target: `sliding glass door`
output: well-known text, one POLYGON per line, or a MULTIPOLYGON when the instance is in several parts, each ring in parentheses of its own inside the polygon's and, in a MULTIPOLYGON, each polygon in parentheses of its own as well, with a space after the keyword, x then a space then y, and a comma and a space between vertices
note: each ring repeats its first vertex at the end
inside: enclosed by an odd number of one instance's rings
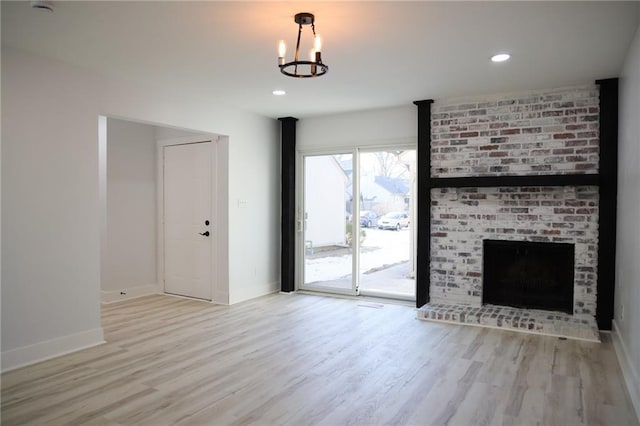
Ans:
POLYGON ((356 290, 353 278, 353 256, 354 240, 353 235, 354 227, 351 177, 353 158, 353 154, 339 154, 335 155, 304 156, 304 195, 303 220, 304 277, 303 288, 333 292, 355 294, 356 290))
POLYGON ((359 294, 411 300, 415 299, 414 263, 415 243, 414 215, 415 173, 415 149, 400 150, 354 151, 345 153, 304 155, 301 162, 303 171, 302 202, 298 209, 299 223, 299 245, 302 256, 300 280, 298 287, 302 289, 355 295, 359 294))
POLYGON ((364 237, 359 248, 359 267, 358 286, 360 294, 405 299, 415 299, 414 259, 414 225, 415 161, 415 150, 382 150, 359 153, 359 163, 360 223, 364 237))

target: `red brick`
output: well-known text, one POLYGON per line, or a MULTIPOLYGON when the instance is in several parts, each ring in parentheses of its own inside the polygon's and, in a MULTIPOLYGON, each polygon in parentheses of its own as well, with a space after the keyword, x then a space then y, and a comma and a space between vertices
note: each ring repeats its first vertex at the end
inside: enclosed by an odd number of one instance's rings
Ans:
POLYGON ((554 140, 555 139, 575 139, 575 134, 571 133, 557 133, 553 135, 554 140))
POLYGON ((457 215, 455 214, 440 214, 440 218, 443 219, 457 219, 457 215))
POLYGON ((472 193, 468 195, 469 200, 470 199, 474 199, 477 200, 482 199, 486 199, 486 194, 482 193, 472 193))
POLYGON ((513 135, 520 134, 522 130, 518 129, 503 129, 505 130, 501 130, 500 133, 502 135, 513 135))
POLYGON ((561 116, 565 113, 561 110, 557 110, 553 111, 546 111, 542 112, 542 117, 552 117, 561 116))
POLYGON ((598 147, 587 147, 585 148, 580 148, 575 150, 576 154, 592 154, 600 152, 598 147))
POLYGON ((587 132, 579 132, 577 135, 578 137, 583 138, 593 138, 598 137, 598 132, 594 131, 589 131, 587 132))
POLYGON ((551 154, 551 150, 549 149, 536 149, 534 150, 533 150, 529 153, 533 156, 547 156, 551 154))
POLYGON ((517 232, 518 234, 523 235, 533 235, 537 233, 537 231, 536 230, 528 229, 518 229, 517 232))
POLYGON ((586 215, 595 213, 595 209, 580 208, 582 209, 577 209, 576 213, 579 214, 584 214, 586 215))
MULTIPOLYGON (((516 164, 518 163, 518 159, 512 158, 502 158, 500 162, 501 165, 516 164)), ((493 154, 493 153, 494 152, 490 153, 493 154)))
POLYGON ((572 154, 574 153, 574 149, 572 148, 560 148, 558 149, 554 149, 552 152, 553 155, 563 155, 572 154))
POLYGON ((581 164, 576 164, 575 170, 597 170, 597 164, 593 163, 579 163, 581 164))
POLYGON ((566 126, 566 130, 586 130, 587 128, 587 124, 569 124, 566 126))

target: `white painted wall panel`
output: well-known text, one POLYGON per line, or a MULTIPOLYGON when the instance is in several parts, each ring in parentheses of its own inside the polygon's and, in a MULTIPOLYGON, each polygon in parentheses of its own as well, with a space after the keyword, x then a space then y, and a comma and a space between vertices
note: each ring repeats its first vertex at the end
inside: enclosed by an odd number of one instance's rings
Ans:
POLYGON ((98 100, 94 94, 98 83, 96 79, 80 71, 63 65, 46 63, 31 56, 9 53, 2 50, 2 208, 2 348, 3 352, 100 328, 99 303, 99 229, 97 116, 99 111, 98 100))
POLYGON ((617 226, 615 312, 615 324, 617 328, 618 336, 624 347, 628 364, 626 376, 638 415, 640 416, 640 238, 640 66, 640 26, 629 51, 619 82, 619 153, 617 226))
POLYGON ((101 291, 112 291, 157 284, 156 267, 156 220, 157 216, 156 199, 156 154, 155 130, 153 126, 116 119, 107 119, 107 211, 106 248, 101 267, 101 291))

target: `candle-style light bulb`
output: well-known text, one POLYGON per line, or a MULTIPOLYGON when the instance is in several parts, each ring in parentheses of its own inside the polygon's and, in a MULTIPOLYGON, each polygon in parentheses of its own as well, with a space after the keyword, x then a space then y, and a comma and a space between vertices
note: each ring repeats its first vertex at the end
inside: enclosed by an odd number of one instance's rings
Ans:
POLYGON ((311 66, 311 74, 314 75, 317 73, 317 69, 316 62, 317 52, 314 50, 316 49, 311 49, 310 52, 310 60, 313 64, 311 66))
POLYGON ((314 48, 315 54, 312 60, 313 61, 319 64, 321 64, 322 63, 321 54, 322 43, 320 37, 321 36, 316 35, 315 37, 314 44, 314 48))
POLYGON ((278 59, 279 65, 284 65, 285 62, 286 48, 285 42, 282 40, 279 41, 278 50, 278 59))

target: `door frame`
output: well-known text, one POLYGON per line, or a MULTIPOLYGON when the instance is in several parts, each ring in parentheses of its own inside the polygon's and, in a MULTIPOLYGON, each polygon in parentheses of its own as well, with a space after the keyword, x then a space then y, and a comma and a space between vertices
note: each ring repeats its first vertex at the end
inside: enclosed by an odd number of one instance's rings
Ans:
MULTIPOLYGON (((357 180, 352 177, 353 193, 358 195, 360 191, 360 154, 370 152, 404 150, 412 150, 417 151, 416 141, 401 140, 378 144, 369 144, 316 148, 306 148, 298 149, 296 153, 296 181, 295 185, 296 197, 295 218, 296 222, 295 243, 295 289, 299 290, 323 292, 356 296, 360 295, 359 282, 359 261, 360 245, 359 238, 353 238, 354 243, 352 249, 352 290, 318 286, 309 287, 304 284, 305 251, 304 238, 304 196, 305 180, 304 157, 312 156, 352 154, 352 176, 358 176, 357 180)), ((418 225, 414 219, 414 211, 412 211, 409 219, 413 221, 411 254, 413 269, 415 270, 417 247, 416 242, 418 225)), ((401 296, 395 297, 373 291, 367 291, 365 295, 370 296, 414 301, 416 297, 410 298, 401 296)), ((360 210, 360 197, 356 195, 353 199, 352 211, 358 213, 360 210)), ((355 219, 352 225, 353 235, 360 235, 360 221, 355 219)), ((418 202, 416 189, 412 187, 414 210, 418 202)))
MULTIPOLYGON (((211 199, 211 225, 210 229, 211 235, 209 239, 211 246, 211 292, 212 298, 210 302, 225 304, 229 304, 229 291, 227 281, 225 277, 226 266, 223 262, 227 257, 224 245, 228 231, 225 222, 227 216, 226 212, 227 200, 223 193, 226 181, 225 158, 220 157, 225 155, 224 144, 220 143, 221 137, 210 135, 203 135, 157 140, 157 271, 159 290, 166 295, 165 288, 164 241, 164 147, 172 146, 211 142, 211 186, 212 190, 211 199)), ((205 299, 193 299, 205 301, 205 299)))

